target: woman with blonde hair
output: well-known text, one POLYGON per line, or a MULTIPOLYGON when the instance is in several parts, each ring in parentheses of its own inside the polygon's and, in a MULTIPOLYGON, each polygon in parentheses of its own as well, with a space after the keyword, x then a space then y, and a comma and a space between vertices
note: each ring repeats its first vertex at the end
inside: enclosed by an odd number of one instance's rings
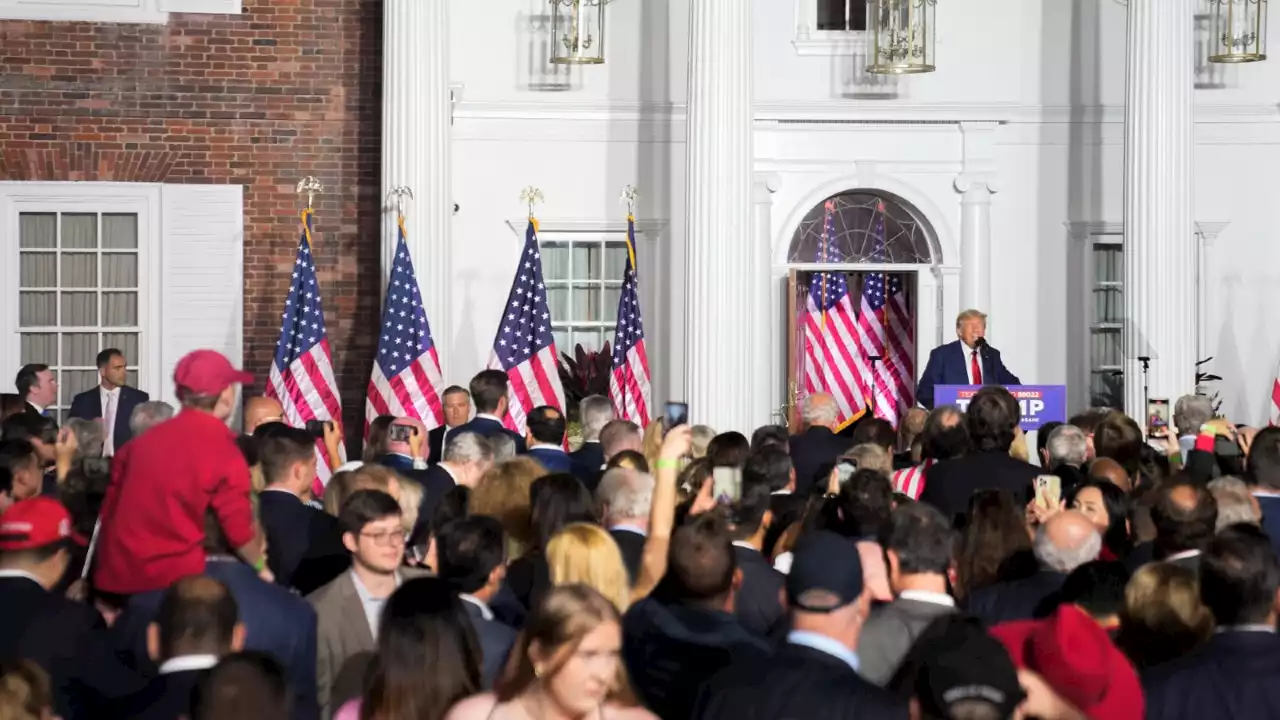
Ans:
POLYGON ((643 454, 649 467, 654 467, 660 453, 666 431, 665 418, 659 417, 646 426, 644 430, 642 442, 643 454))
POLYGON ((514 559, 523 556, 532 539, 531 514, 531 487, 536 479, 547 474, 542 465, 531 458, 521 456, 494 464, 483 476, 476 488, 471 492, 468 502, 468 514, 493 517, 501 522, 508 541, 508 558, 514 559))
POLYGON ((334 516, 338 516, 346 499, 359 490, 379 490, 390 495, 399 502, 402 484, 400 477, 394 470, 374 463, 365 464, 354 470, 335 473, 326 487, 323 502, 325 511, 334 516))
POLYGON ((621 618, 616 606, 598 592, 584 585, 563 585, 550 590, 530 618, 511 653, 503 678, 498 683, 494 692, 475 695, 460 702, 446 715, 446 720, 525 720, 529 718, 564 718, 574 720, 656 720, 656 716, 637 705, 620 656, 622 641, 621 618))
POLYGON ((1115 643, 1139 670, 1182 657, 1207 641, 1214 631, 1214 622, 1211 612, 1201 603, 1197 574, 1189 569, 1172 563, 1149 563, 1134 573, 1125 589, 1125 604, 1120 617, 1120 627, 1115 643))
POLYGON ((0 662, 0 720, 53 720, 51 679, 40 666, 28 660, 0 662))
POLYGON ((632 600, 629 578, 620 550, 608 532, 598 525, 580 522, 567 525, 553 536, 545 549, 552 586, 579 584, 591 587, 613 603, 620 613, 625 613, 632 600))

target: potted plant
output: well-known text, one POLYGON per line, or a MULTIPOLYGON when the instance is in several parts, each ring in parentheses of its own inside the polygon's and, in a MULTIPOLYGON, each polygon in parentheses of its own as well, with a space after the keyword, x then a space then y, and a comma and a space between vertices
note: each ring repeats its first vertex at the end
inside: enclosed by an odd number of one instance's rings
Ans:
POLYGON ((610 343, 606 341, 599 351, 586 351, 581 344, 576 344, 573 357, 563 352, 558 361, 558 369, 565 396, 569 443, 571 449, 577 448, 582 442, 579 406, 582 399, 591 395, 608 395, 612 364, 612 354, 610 343))

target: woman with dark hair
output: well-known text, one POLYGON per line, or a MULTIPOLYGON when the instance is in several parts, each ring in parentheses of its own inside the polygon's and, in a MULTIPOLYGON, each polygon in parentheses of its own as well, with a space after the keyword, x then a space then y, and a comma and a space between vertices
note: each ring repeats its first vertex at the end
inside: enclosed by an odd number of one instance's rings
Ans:
MULTIPOLYGON (((362 460, 367 463, 376 462, 388 452, 389 434, 389 429, 395 420, 395 416, 389 415, 382 415, 377 417, 369 423, 367 437, 362 455, 362 460)), ((432 460, 438 461, 440 459, 436 458, 432 460)))
POLYGON ((971 496, 958 560, 955 593, 957 597, 966 597, 976 590, 1004 581, 1020 579, 1036 572, 1037 564, 1032 551, 1032 538, 1027 526, 1025 513, 1008 491, 987 489, 976 492, 971 496))
POLYGON ((507 585, 526 609, 534 607, 543 593, 551 586, 550 576, 545 550, 552 537, 564 527, 575 522, 598 523, 598 515, 591 495, 576 477, 565 472, 543 476, 534 481, 530 488, 532 540, 525 554, 509 564, 506 579, 507 585))
POLYGON ((446 581, 435 578, 418 578, 406 582, 392 594, 382 612, 376 654, 367 671, 362 696, 341 706, 333 720, 441 720, 457 701, 478 691, 481 686, 481 651, 463 602, 446 581))
POLYGON ((530 718, 562 718, 568 720, 657 720, 653 714, 637 705, 620 656, 622 638, 620 614, 614 605, 594 590, 583 585, 563 585, 550 590, 528 622, 511 654, 506 670, 495 691, 470 697, 457 704, 447 716, 447 720, 526 720, 530 718))
POLYGON ((1128 494, 1114 484, 1104 480, 1090 479, 1077 486, 1069 497, 1067 507, 1080 512, 1090 519, 1103 537, 1103 549, 1098 560, 1124 560, 1133 546, 1131 530, 1132 502, 1128 494))
POLYGON ((729 431, 715 436, 708 445, 705 457, 709 458, 713 467, 733 467, 742 468, 745 464, 751 449, 749 440, 741 433, 734 431, 729 431))
POLYGON ((0 393, 0 423, 12 416, 26 411, 26 404, 22 396, 15 393, 0 393))

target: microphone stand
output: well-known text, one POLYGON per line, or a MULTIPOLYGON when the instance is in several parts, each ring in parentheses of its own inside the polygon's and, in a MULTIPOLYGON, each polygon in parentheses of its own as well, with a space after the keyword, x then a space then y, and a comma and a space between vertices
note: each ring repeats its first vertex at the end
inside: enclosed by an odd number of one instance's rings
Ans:
POLYGON ((868 356, 870 364, 871 377, 870 388, 871 393, 870 404, 871 417, 875 418, 877 403, 876 399, 877 395, 876 370, 877 363, 881 361, 881 356, 877 355, 868 356))
POLYGON ((1143 417, 1147 417, 1146 424, 1150 425, 1149 410, 1149 367, 1151 358, 1148 356, 1141 356, 1137 358, 1141 365, 1143 389, 1143 406, 1141 410, 1143 417))

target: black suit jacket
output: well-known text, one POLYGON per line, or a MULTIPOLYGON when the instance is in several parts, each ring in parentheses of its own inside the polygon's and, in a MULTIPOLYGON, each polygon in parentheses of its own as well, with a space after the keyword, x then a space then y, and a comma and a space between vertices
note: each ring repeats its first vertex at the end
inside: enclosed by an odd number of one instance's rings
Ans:
POLYGON ((772 718, 783 719, 822 718, 826 720, 904 720, 909 716, 907 702, 864 680, 842 660, 819 650, 785 642, 770 659, 737 662, 711 679, 702 689, 691 717, 697 720, 739 720, 743 718, 772 718))
POLYGON ((268 541, 268 564, 279 585, 296 589, 304 596, 325 585, 346 570, 350 564, 350 556, 342 542, 342 533, 336 518, 306 504, 298 497, 290 492, 266 490, 259 494, 260 519, 268 541))
POLYGON ((489 418, 477 416, 465 424, 457 428, 456 432, 473 432, 487 438, 500 434, 509 435, 514 440, 518 453, 522 454, 526 452, 525 439, 518 434, 506 428, 502 423, 489 418))
POLYGON ((427 460, 431 463, 439 463, 443 458, 443 451, 444 447, 443 440, 446 428, 443 424, 432 429, 428 433, 428 455, 427 460))
POLYGON ((574 462, 579 479, 588 490, 594 495, 603 474, 602 468, 605 462, 602 446, 598 441, 587 441, 579 449, 571 453, 570 456, 574 462))
POLYGON ((1280 687, 1274 680, 1280 676, 1280 637, 1268 632, 1229 631, 1215 634, 1205 645, 1185 657, 1147 669, 1141 676, 1148 718, 1166 720, 1203 720, 1211 718, 1238 720, 1267 720, 1280 717, 1280 687))
POLYGON ((608 530, 620 550, 632 586, 636 583, 642 560, 646 536, 630 530, 616 529, 608 530))
POLYGON ((1064 574, 1043 570, 1027 578, 1000 583, 976 590, 968 597, 966 603, 968 612, 990 626, 1004 622, 1040 618, 1051 614, 1057 604, 1057 594, 1066 578, 1064 574))
POLYGON ((123 665, 113 652, 105 622, 94 608, 48 592, 33 580, 22 577, 0 577, 0 658, 24 658, 34 661, 51 676, 55 713, 65 720, 95 719, 110 716, 110 708, 122 699, 141 690, 144 684, 143 678, 123 665))
POLYGON ((177 720, 190 716, 192 695, 197 683, 210 671, 206 670, 192 670, 194 671, 174 672, 153 677, 141 691, 130 696, 124 700, 116 717, 134 720, 177 720))
POLYGON ((474 629, 482 651, 483 665, 483 681, 485 689, 491 689, 500 677, 508 656, 516 640, 517 631, 495 619, 485 619, 481 608, 473 602, 464 599, 463 602, 474 629))
MULTIPOLYGON (((121 386, 113 434, 113 449, 118 453, 121 447, 133 437, 130 427, 130 421, 133 410, 140 404, 149 401, 149 393, 131 387, 121 386)), ((90 420, 102 418, 103 412, 99 385, 74 396, 67 417, 90 420)))
POLYGON ((1034 496, 1034 480, 1041 472, 1040 468, 1010 457, 1006 451, 973 452, 975 453, 934 465, 929 470, 928 481, 918 501, 931 504, 954 522, 956 528, 963 527, 970 499, 975 491, 987 489, 1003 489, 1011 493, 1018 507, 1024 507, 1034 496))
POLYGON ((775 625, 785 616, 780 593, 785 583, 785 576, 773 568, 766 558, 757 550, 735 545, 734 551, 738 567, 743 573, 741 586, 736 597, 736 614, 740 623, 748 630, 763 638, 767 638, 775 625))
MULTIPOLYGON (((923 406, 930 409, 934 407, 935 385, 969 385, 968 367, 970 360, 960 340, 956 340, 933 349, 917 387, 917 400, 923 406)), ((978 352, 981 363, 983 385, 1018 385, 1022 382, 1004 366, 999 351, 987 345, 978 352)))
POLYGON ((805 432, 790 437, 790 453, 796 476, 795 493, 802 497, 808 496, 816 485, 824 490, 826 481, 839 456, 852 447, 851 439, 838 437, 830 429, 823 427, 810 427, 805 432))

